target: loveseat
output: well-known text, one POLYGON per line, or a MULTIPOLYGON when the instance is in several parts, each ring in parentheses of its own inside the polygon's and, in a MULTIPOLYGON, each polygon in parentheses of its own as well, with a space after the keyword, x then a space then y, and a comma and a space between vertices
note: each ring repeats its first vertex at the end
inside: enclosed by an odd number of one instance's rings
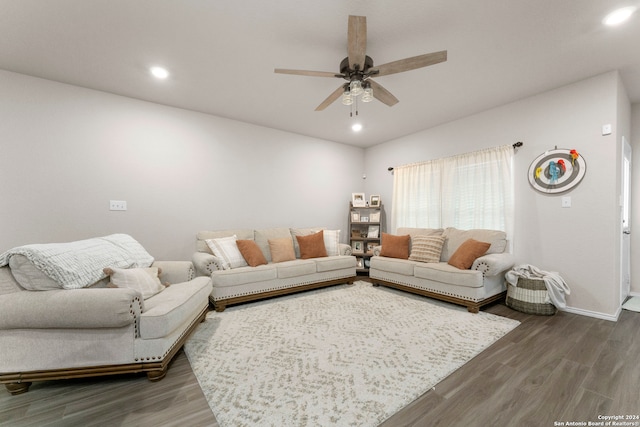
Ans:
POLYGON ((0 271, 0 380, 11 394, 25 393, 33 381, 99 376, 113 374, 144 372, 151 381, 160 380, 165 376, 168 364, 198 324, 203 321, 208 310, 211 285, 207 277, 196 277, 192 263, 188 261, 156 261, 133 239, 125 235, 113 235, 60 245, 65 250, 58 252, 56 244, 27 246, 0 255, 0 271), (76 270, 43 264, 40 259, 31 259, 31 246, 56 247, 56 252, 63 257, 62 264, 81 264, 76 270), (124 282, 139 274, 159 288, 154 291, 138 290, 124 282), (87 264, 82 261, 83 255, 93 252, 87 264), (105 277, 104 265, 109 265, 110 277, 105 277), (111 256, 106 256, 110 247, 117 247, 111 256), (75 251, 76 244, 89 249, 75 251), (83 287, 81 279, 93 282, 83 287), (59 283, 61 275, 68 278, 59 283), (136 247, 137 254, 130 251, 136 247))
POLYGON ((506 234, 502 231, 477 229, 473 230, 460 230, 452 227, 444 229, 398 228, 396 235, 382 235, 382 245, 374 248, 374 255, 371 259, 369 274, 372 284, 387 286, 465 306, 471 313, 477 313, 480 307, 503 298, 506 293, 505 274, 514 264, 514 258, 507 250, 506 234), (393 249, 392 243, 408 242, 408 247, 402 251, 385 256, 385 239, 389 241, 388 245, 393 249))
POLYGON ((351 247, 339 241, 339 230, 325 230, 321 228, 269 228, 265 229, 236 229, 216 231, 202 231, 197 233, 196 250, 192 259, 197 275, 211 277, 213 287, 210 299, 216 311, 224 311, 227 305, 337 284, 353 283, 356 277, 356 259, 351 254, 351 247), (250 263, 245 258, 250 249, 251 253, 249 257, 250 263), (244 256, 239 250, 239 244, 245 251, 244 256), (303 248, 298 242, 303 241, 303 248), (251 260, 259 257, 259 261, 251 260))

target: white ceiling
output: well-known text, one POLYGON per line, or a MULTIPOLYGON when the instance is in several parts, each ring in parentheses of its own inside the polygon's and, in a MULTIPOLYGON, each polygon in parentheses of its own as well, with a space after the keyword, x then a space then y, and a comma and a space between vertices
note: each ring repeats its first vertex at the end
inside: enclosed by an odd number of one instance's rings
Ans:
POLYGON ((605 14, 620 6, 637 5, 640 0, 321 0, 134 0, 0 0, 0 65, 2 69, 306 135, 363 147, 375 145, 386 141, 611 70, 619 70, 632 103, 640 102, 640 11, 618 28, 605 28, 601 22, 605 14), (344 81, 340 79, 274 74, 274 67, 338 72, 339 62, 346 56, 347 22, 349 14, 367 16, 368 35, 367 52, 377 65, 438 50, 448 50, 448 61, 433 66, 375 79, 401 101, 391 108, 378 101, 360 105, 358 118, 349 118, 350 108, 336 102, 320 113, 313 110, 344 81), (148 66, 162 64, 172 73, 169 79, 159 82, 148 75, 148 66), (363 131, 354 134, 349 126, 356 120, 363 124, 363 131))

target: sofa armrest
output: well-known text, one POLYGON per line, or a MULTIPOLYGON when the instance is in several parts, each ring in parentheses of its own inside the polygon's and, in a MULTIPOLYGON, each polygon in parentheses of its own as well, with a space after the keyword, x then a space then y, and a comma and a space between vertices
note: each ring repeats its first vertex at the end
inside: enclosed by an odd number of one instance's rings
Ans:
POLYGON ((211 254, 206 253, 202 252, 195 252, 192 258, 192 261, 195 268, 196 276, 209 276, 215 271, 223 270, 223 264, 221 259, 211 254))
POLYGON ((0 313, 0 329, 31 329, 35 328, 48 329, 82 329, 122 327, 132 323, 139 317, 142 310, 142 298, 138 292, 127 288, 100 288, 96 289, 51 290, 47 291, 24 291, 0 295, 0 305, 3 309, 0 313))
POLYGON ((482 272, 484 276, 495 276, 513 267, 515 263, 515 257, 509 253, 498 253, 494 254, 488 254, 478 258, 474 262, 471 268, 473 270, 478 270, 482 272))
POLYGON ((188 261, 154 261, 153 266, 161 269, 160 280, 163 284, 168 282, 170 284, 186 282, 192 280, 195 276, 195 270, 192 262, 188 261))
POLYGON ((346 256, 352 255, 352 249, 350 245, 342 243, 339 243, 338 246, 339 251, 339 255, 348 255, 346 256))

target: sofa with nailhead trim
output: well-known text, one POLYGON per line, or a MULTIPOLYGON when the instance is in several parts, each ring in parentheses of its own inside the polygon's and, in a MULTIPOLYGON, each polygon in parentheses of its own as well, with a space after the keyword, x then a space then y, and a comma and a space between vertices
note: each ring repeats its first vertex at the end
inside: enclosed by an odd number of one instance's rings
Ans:
MULTIPOLYGON (((164 378, 169 363, 198 324, 203 321, 208 311, 211 283, 208 277, 195 277, 193 265, 188 261, 154 261, 152 266, 161 268, 160 281, 171 285, 145 300, 137 290, 124 287, 112 288, 107 286, 108 279, 103 279, 94 286, 78 289, 29 290, 21 286, 12 273, 11 264, 0 268, 0 380, 12 395, 27 392, 31 382, 128 373, 145 372, 150 380, 155 381, 164 378)), ((22 262, 19 256, 13 256, 12 265, 22 262)))
MULTIPOLYGON (((411 244, 420 236, 445 237, 438 262, 425 262, 381 256, 382 246, 375 247, 370 263, 369 276, 374 286, 382 285, 449 302, 467 307, 469 312, 477 313, 481 307, 504 298, 506 294, 505 274, 514 264, 514 256, 507 252, 506 233, 502 231, 478 229, 470 230, 461 230, 451 227, 444 229, 398 228, 397 235, 411 236, 409 250, 413 250, 411 244), (491 244, 485 254, 469 262, 470 267, 462 269, 449 264, 450 260, 460 246, 469 239, 491 244)), ((384 235, 381 243, 384 245, 384 235)))

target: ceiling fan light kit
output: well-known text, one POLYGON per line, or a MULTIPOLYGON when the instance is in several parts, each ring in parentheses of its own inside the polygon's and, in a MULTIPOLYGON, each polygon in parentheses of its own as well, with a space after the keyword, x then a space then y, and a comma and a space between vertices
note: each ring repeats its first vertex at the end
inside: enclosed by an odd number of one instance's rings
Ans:
POLYGON ((350 15, 348 20, 347 49, 348 56, 341 61, 339 73, 317 71, 282 69, 274 69, 275 73, 300 75, 304 76, 341 78, 347 81, 326 98, 315 110, 321 111, 340 98, 343 105, 352 106, 356 101, 356 116, 357 114, 357 97, 361 96, 361 102, 371 102, 374 98, 391 107, 399 102, 395 96, 370 77, 374 76, 378 77, 402 72, 433 65, 447 60, 447 51, 440 51, 395 61, 378 66, 374 66, 373 59, 365 54, 366 50, 367 30, 366 17, 350 15))

